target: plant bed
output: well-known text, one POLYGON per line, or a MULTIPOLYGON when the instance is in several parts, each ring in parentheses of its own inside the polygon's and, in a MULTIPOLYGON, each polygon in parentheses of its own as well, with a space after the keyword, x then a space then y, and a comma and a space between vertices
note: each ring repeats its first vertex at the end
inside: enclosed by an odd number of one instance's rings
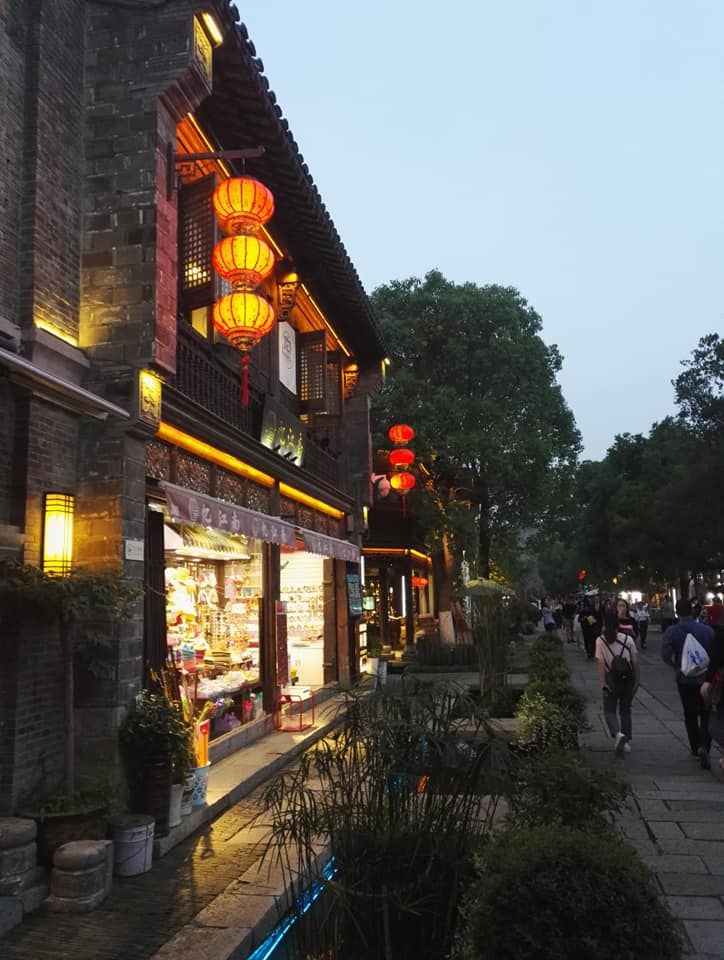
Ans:
POLYGON ((680 960, 681 945, 677 922, 658 895, 653 874, 625 842, 613 834, 571 829, 555 825, 500 832, 483 850, 478 862, 479 878, 469 892, 460 914, 463 927, 457 959, 468 960, 607 960, 614 957, 630 960, 680 960))
POLYGON ((20 812, 19 816, 25 817, 35 820, 38 827, 37 840, 39 864, 52 868, 53 854, 62 844, 79 840, 98 840, 105 839, 107 834, 107 820, 111 810, 111 804, 107 796, 102 798, 92 792, 85 794, 81 791, 72 796, 58 795, 47 799, 35 809, 31 807, 20 812))

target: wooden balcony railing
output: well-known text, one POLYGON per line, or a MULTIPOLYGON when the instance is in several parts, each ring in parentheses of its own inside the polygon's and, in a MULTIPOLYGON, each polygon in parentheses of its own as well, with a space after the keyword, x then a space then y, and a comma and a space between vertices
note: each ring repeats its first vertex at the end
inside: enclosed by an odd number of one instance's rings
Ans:
MULTIPOLYGON (((249 405, 245 409, 241 404, 241 381, 239 368, 232 365, 215 350, 213 345, 205 342, 186 326, 179 324, 177 345, 177 372, 173 386, 178 392, 221 420, 229 428, 259 440, 261 435, 264 406, 264 394, 255 382, 253 366, 250 372, 249 405)), ((315 439, 311 429, 306 440, 302 470, 342 491, 346 490, 346 480, 343 468, 343 459, 329 454, 315 439)))

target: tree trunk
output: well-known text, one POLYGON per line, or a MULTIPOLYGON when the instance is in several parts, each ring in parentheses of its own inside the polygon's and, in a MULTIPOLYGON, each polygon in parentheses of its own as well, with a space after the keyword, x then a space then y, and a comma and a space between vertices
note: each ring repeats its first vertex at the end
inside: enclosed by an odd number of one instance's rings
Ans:
POLYGON ((441 550, 435 552, 433 558, 435 572, 438 601, 440 638, 443 643, 455 644, 455 631, 452 610, 452 592, 454 569, 454 560, 447 535, 443 535, 441 550))
POLYGON ((479 527, 479 563, 480 577, 484 579, 490 579, 490 558, 491 540, 489 506, 487 487, 482 481, 479 485, 480 510, 479 527))
POLYGON ((61 620, 59 627, 62 653, 63 669, 65 748, 64 752, 65 782, 66 794, 71 795, 75 789, 75 752, 74 709, 74 681, 73 658, 72 625, 66 621, 61 620))

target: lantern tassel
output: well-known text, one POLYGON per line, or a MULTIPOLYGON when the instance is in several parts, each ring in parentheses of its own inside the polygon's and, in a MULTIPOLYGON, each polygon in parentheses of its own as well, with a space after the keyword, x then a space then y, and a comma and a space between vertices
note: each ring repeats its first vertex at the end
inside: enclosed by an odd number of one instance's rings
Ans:
POLYGON ((244 408, 248 407, 249 400, 248 377, 248 371, 250 359, 248 353, 244 352, 241 357, 241 404, 244 408))

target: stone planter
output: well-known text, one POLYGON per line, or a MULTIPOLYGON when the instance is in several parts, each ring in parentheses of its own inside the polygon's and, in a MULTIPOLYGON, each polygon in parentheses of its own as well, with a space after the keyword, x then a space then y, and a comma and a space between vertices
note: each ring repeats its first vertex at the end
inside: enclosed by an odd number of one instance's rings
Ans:
POLYGON ((104 805, 90 810, 42 814, 35 812, 23 812, 22 816, 34 819, 37 825, 38 862, 45 866, 52 867, 54 852, 61 846, 72 841, 85 840, 103 840, 106 836, 106 823, 109 812, 108 807, 104 805))

